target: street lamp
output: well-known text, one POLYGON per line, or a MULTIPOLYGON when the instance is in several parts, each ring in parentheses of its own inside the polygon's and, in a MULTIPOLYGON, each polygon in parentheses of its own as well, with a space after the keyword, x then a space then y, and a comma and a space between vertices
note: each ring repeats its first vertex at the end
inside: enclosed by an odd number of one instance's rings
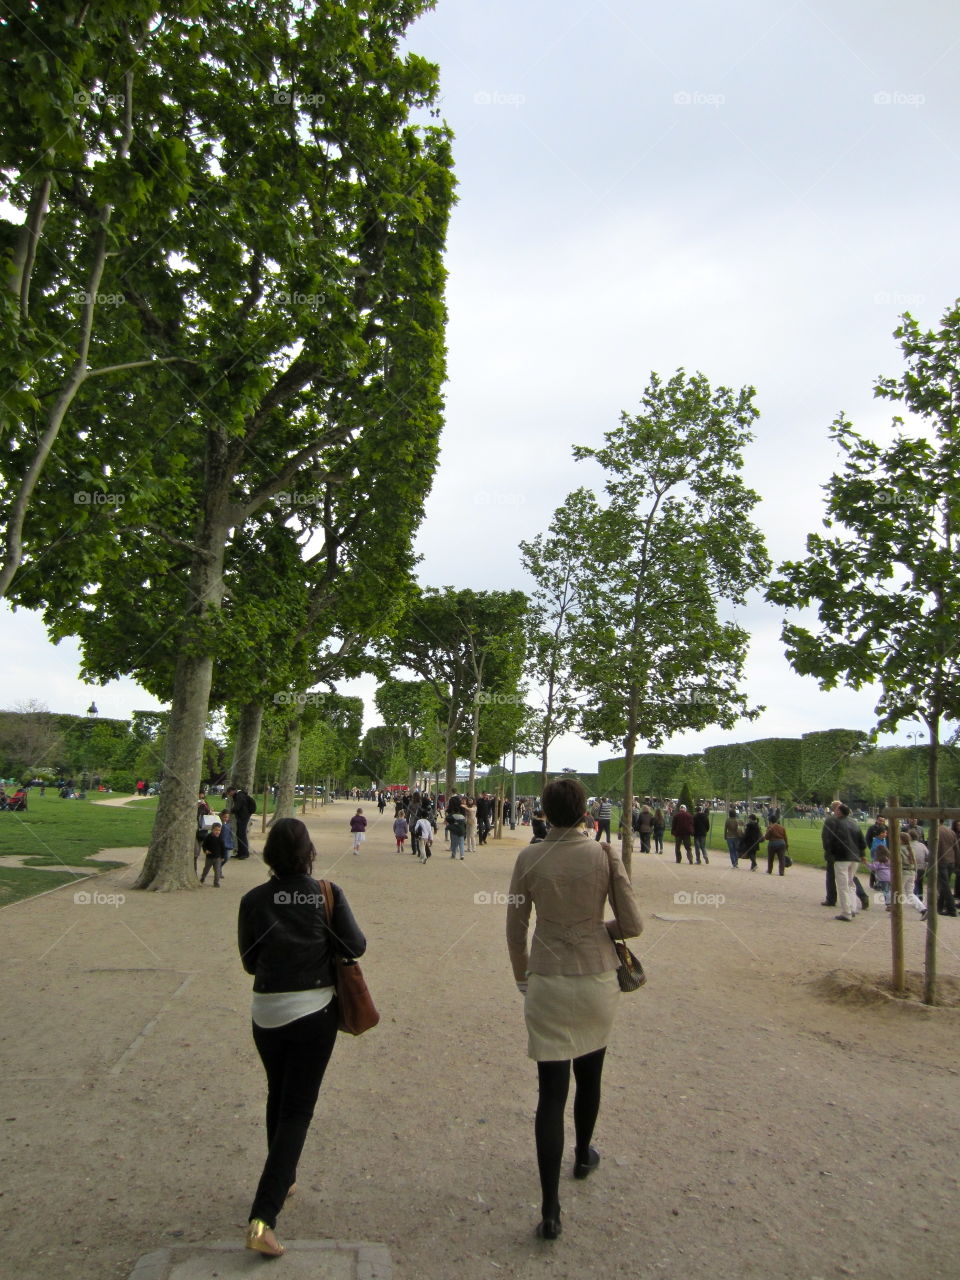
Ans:
POLYGON ((922 735, 919 731, 907 732, 907 738, 914 741, 915 786, 915 804, 919 805, 921 801, 919 785, 919 753, 918 749, 920 740, 922 735))
MULTIPOLYGON (((93 700, 85 713, 87 720, 88 728, 85 733, 85 745, 86 743, 85 755, 89 757, 90 751, 90 745, 95 717, 98 715, 98 708, 93 700)), ((89 785, 89 780, 87 772, 87 761, 84 761, 81 783, 81 791, 85 793, 89 785)))
POLYGON ((746 804, 748 815, 751 806, 750 797, 751 783, 753 775, 750 767, 745 767, 742 772, 742 776, 746 784, 746 804))

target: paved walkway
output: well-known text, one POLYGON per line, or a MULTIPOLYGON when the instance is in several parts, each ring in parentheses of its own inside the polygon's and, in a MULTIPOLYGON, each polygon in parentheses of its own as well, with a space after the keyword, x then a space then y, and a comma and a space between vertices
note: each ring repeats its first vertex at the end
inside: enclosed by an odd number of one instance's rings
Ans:
MULTIPOLYGON (((369 941, 363 967, 383 1019, 366 1037, 339 1036, 302 1159, 297 1197, 283 1210, 277 1233, 290 1250, 270 1276, 359 1277, 372 1241, 389 1251, 397 1280, 611 1280, 836 1280, 853 1275, 869 1280, 955 1280, 960 1234, 956 1211, 956 1135, 947 1122, 955 1107, 957 1012, 842 998, 839 983, 827 999, 810 981, 830 971, 890 972, 889 918, 879 906, 847 925, 822 906, 823 873, 797 865, 784 878, 638 855, 634 877, 648 927, 635 946, 650 979, 642 991, 624 996, 607 1058, 597 1142, 603 1164, 588 1181, 562 1178, 564 1232, 555 1245, 534 1239, 538 1194, 532 1127, 537 1075, 525 1052, 522 1006, 506 959, 503 904, 524 830, 454 863, 438 840, 428 865, 395 851, 391 818, 364 804, 370 823, 360 857, 351 853, 348 824, 354 805, 306 812, 320 855, 315 872, 341 884, 369 941)), ((250 982, 236 956, 237 903, 266 873, 257 856, 228 865, 223 888, 171 894, 134 892, 137 865, 112 869, 77 893, 73 884, 2 910, 0 1026, 4 1097, 0 1200, 5 1207, 2 1274, 33 1280, 128 1280, 141 1259, 140 1280, 196 1280, 265 1274, 263 1260, 242 1249, 244 1226, 263 1157, 263 1073, 250 1039, 250 982)), ((941 973, 960 977, 960 920, 941 919, 941 973)), ((907 920, 907 968, 921 968, 925 928, 915 916, 907 920)))

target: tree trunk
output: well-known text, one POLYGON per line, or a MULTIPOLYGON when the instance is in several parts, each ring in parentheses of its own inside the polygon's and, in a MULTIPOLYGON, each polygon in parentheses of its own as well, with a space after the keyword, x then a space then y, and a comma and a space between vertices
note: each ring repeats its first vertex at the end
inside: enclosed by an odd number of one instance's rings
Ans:
POLYGON ((245 704, 241 707, 231 771, 231 780, 233 785, 244 788, 248 793, 253 794, 257 756, 264 712, 263 703, 257 700, 245 704))
POLYGON ((284 734, 284 749, 280 764, 278 780, 278 791, 271 826, 279 819, 295 817, 295 790, 298 771, 302 733, 303 704, 294 704, 291 716, 286 722, 284 734))
POLYGON ((457 756, 455 738, 453 733, 448 740, 446 753, 445 776, 445 793, 448 797, 454 793, 456 781, 456 766, 457 756))
MULTIPOLYGON (((478 700, 474 707, 470 756, 469 763, 468 794, 473 794, 476 772, 476 761, 478 745, 479 731, 480 705, 478 700)), ((450 795, 451 791, 449 786, 446 794, 450 795)))
MULTIPOLYGON (((932 819, 928 842, 929 853, 925 902, 927 908, 925 948, 925 969, 923 1003, 931 1005, 937 1004, 937 957, 939 857, 939 819, 932 819)), ((928 779, 929 805, 934 808, 940 804, 939 780, 939 716, 928 721, 929 735, 928 779)))
POLYGON ((166 738, 163 779, 149 851, 134 888, 165 891, 198 887, 193 858, 197 798, 200 782, 213 669, 213 657, 196 654, 196 641, 203 633, 206 619, 221 610, 224 591, 223 568, 229 523, 227 441, 216 432, 208 432, 205 462, 205 507, 193 554, 184 623, 178 644, 169 727, 166 738))
POLYGON ((637 712, 639 697, 639 691, 635 685, 630 688, 628 711, 628 730, 625 741, 625 752, 621 825, 623 837, 621 854, 627 874, 631 874, 632 864, 633 830, 632 826, 634 761, 637 733, 637 712))

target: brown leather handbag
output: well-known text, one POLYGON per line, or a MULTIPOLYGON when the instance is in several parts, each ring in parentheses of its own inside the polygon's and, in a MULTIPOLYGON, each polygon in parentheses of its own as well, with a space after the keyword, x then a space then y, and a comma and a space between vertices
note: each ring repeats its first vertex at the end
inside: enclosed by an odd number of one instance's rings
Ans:
MULTIPOLYGON (((354 960, 339 955, 334 948, 335 982, 338 1005, 338 1028, 354 1036, 362 1034, 379 1023, 381 1017, 374 1004, 359 964, 354 960)), ((333 898, 331 884, 323 879, 320 883, 324 899, 328 931, 332 941, 334 937, 331 925, 333 917, 333 898)))

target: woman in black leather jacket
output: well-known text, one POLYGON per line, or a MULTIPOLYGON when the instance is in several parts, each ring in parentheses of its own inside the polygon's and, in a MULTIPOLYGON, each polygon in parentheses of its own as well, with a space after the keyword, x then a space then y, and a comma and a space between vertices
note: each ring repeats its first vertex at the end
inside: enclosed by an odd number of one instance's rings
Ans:
POLYGON ((277 1217, 287 1196, 295 1190, 297 1167, 322 1081, 338 1033, 334 969, 338 955, 355 959, 364 953, 366 943, 340 887, 332 883, 333 921, 327 922, 321 885, 311 876, 315 853, 306 825, 296 819, 280 819, 270 831, 262 856, 272 872, 270 880, 247 893, 240 902, 238 929, 240 955, 246 972, 253 974, 253 1038, 267 1075, 267 1157, 249 1216, 246 1247, 270 1257, 284 1253, 274 1234, 277 1217))

